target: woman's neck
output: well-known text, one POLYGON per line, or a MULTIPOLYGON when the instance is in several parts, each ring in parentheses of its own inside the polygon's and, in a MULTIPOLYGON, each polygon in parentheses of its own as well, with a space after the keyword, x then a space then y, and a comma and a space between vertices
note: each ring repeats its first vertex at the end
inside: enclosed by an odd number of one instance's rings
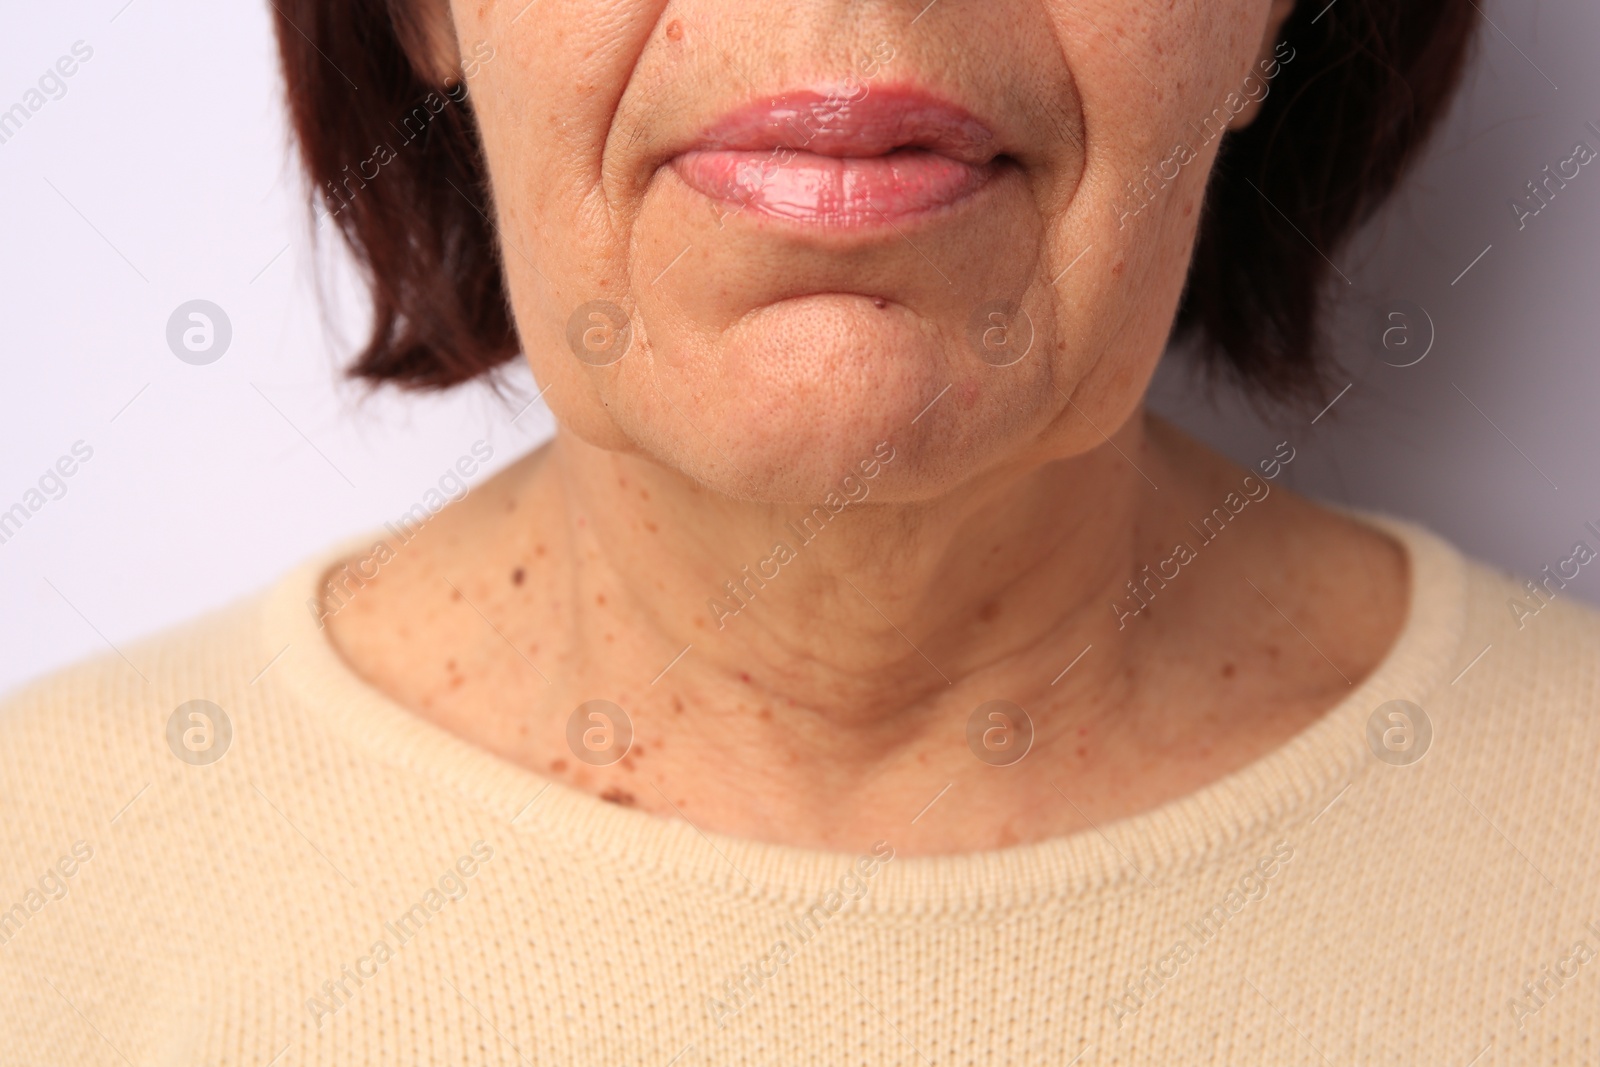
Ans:
POLYGON ((1376 664, 1396 633, 1406 603, 1400 550, 1379 534, 1316 509, 1158 425, 1133 418, 1109 445, 1081 457, 991 473, 932 502, 892 503, 893 443, 817 506, 753 504, 718 496, 646 460, 595 449, 566 434, 443 513, 329 624, 341 651, 369 680, 438 724, 529 768, 620 803, 687 818, 701 828, 819 847, 853 848, 882 836, 911 851, 952 852, 1036 839, 1151 807, 1233 770, 1303 728, 1376 664), (592 748, 573 748, 572 712, 589 700, 608 700, 626 713, 633 740, 621 760, 616 723, 582 716, 592 748), (1328 567, 1345 565, 1357 580, 1330 585, 1328 567), (944 811, 916 816, 937 793, 944 811))
MULTIPOLYGON (((694 647, 673 670, 681 683, 748 695, 752 690, 795 704, 844 730, 966 702, 1000 670, 1008 675, 1007 686, 1034 695, 1025 675, 1036 665, 1049 682, 1062 648, 1105 627, 1112 588, 1121 586, 1154 495, 1140 476, 1109 448, 1082 459, 990 474, 935 501, 906 504, 886 502, 896 454, 892 445, 871 458, 875 477, 859 475, 815 504, 751 504, 713 495, 645 460, 601 452, 566 438, 529 481, 548 484, 551 506, 563 513, 568 566, 553 568, 570 609, 559 627, 585 645, 588 631, 620 628, 666 653, 694 647)), ((525 551, 532 526, 506 526, 507 551, 525 551)), ((637 665, 652 680, 663 665, 651 659, 637 665)), ((606 672, 613 683, 633 680, 619 670, 606 672)), ((1140 451, 1137 433, 1122 447, 1140 451)))

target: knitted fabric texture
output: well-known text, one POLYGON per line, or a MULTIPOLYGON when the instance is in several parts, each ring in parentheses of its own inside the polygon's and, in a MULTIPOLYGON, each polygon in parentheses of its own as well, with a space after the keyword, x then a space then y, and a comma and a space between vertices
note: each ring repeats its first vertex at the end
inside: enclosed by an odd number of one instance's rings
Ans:
POLYGON ((858 856, 807 851, 712 835, 556 785, 439 730, 364 683, 341 661, 305 606, 332 557, 310 561, 265 594, 176 631, 30 685, 0 707, 0 1062, 44 1065, 667 1065, 1262 1064, 1596 1064, 1600 1055, 1600 616, 1561 595, 1532 615, 1528 591, 1413 525, 1375 518, 1407 546, 1413 574, 1409 618, 1385 662, 1314 725, 1269 755, 1188 797, 1090 832, 1004 850, 951 857, 895 857, 893 839, 858 856), (1431 730, 1379 715, 1395 699, 1421 706, 1431 730))

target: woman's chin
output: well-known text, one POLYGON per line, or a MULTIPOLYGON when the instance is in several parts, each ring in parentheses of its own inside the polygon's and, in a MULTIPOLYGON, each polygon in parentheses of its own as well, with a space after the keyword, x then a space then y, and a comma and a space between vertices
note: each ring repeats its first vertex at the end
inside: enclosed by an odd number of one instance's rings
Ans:
POLYGON ((843 478, 871 472, 879 487, 895 486, 893 495, 917 497, 962 478, 966 466, 981 467, 986 459, 968 447, 977 440, 998 447, 1048 414, 1049 368, 1044 360, 998 370, 967 351, 965 337, 890 300, 849 293, 824 293, 786 299, 753 311, 707 345, 671 350, 672 339, 652 336, 653 384, 677 412, 664 434, 663 419, 628 428, 657 460, 733 497, 773 501, 816 502, 839 490, 843 478))

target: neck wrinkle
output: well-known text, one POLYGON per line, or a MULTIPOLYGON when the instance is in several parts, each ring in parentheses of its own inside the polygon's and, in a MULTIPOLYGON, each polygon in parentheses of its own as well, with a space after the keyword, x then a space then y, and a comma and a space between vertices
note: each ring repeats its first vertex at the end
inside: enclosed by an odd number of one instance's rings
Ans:
MULTIPOLYGON (((672 683, 703 696, 726 689, 821 716, 835 728, 875 736, 884 724, 928 728, 991 697, 1023 698, 1048 692, 1065 648, 1074 654, 1090 641, 1111 645, 1100 669, 1117 668, 1137 630, 1105 637, 1113 603, 1152 521, 1153 493, 1143 475, 1110 446, 1079 457, 989 474, 933 501, 898 503, 870 495, 846 506, 804 543, 793 533, 806 506, 732 501, 645 460, 561 439, 551 457, 572 539, 573 606, 584 659, 605 653, 593 645, 603 625, 585 618, 603 587, 626 599, 626 617, 659 647, 663 663, 688 646, 694 653, 672 669, 672 683)), ((1136 417, 1117 435, 1122 454, 1139 454, 1144 433, 1136 417)), ((706 714, 723 701, 695 699, 691 704, 706 714)))

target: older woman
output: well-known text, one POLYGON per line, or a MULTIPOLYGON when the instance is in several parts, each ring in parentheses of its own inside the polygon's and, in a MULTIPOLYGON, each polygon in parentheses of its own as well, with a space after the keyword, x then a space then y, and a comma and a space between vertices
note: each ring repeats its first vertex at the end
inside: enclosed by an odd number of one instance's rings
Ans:
MULTIPOLYGON (((1322 381, 1318 318, 1332 251, 1391 190, 1450 96, 1476 15, 1461 1, 971 2, 281 0, 275 5, 292 109, 319 202, 368 268, 376 320, 356 374, 413 388, 447 388, 525 353, 559 425, 554 440, 464 495, 315 559, 252 602, 17 694, 0 721, 0 816, 10 837, 0 891, 6 1059, 32 1063, 441 1064, 1592 1062, 1600 1020, 1600 861, 1593 848, 1600 623, 1559 593, 1599 536, 1522 586, 1405 521, 1329 510, 1285 489, 1296 435, 1241 469, 1143 413, 1145 386, 1175 327, 1217 371, 1270 400, 1316 400, 1322 381)), ((489 456, 463 456, 456 488, 489 456)))

